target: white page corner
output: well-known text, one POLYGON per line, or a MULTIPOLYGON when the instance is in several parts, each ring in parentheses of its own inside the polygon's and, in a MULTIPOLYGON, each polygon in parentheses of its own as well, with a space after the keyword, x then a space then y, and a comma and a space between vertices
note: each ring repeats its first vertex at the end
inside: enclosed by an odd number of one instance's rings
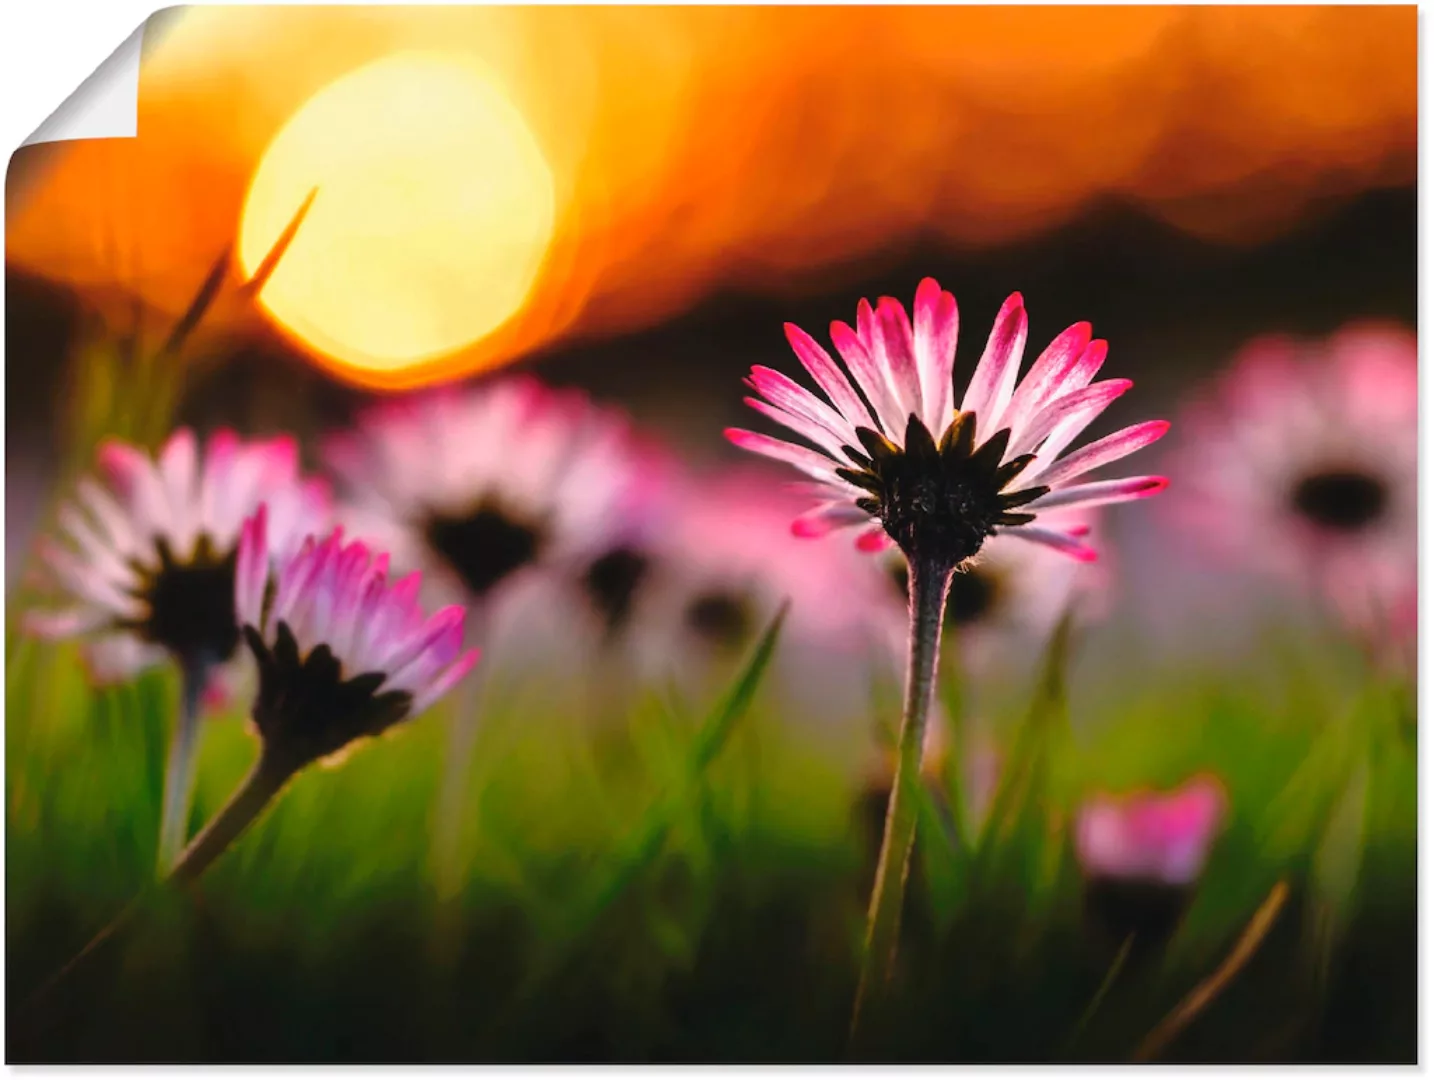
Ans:
POLYGON ((143 39, 146 24, 142 23, 124 42, 83 81, 80 85, 21 145, 84 139, 131 138, 137 137, 139 77, 143 39))

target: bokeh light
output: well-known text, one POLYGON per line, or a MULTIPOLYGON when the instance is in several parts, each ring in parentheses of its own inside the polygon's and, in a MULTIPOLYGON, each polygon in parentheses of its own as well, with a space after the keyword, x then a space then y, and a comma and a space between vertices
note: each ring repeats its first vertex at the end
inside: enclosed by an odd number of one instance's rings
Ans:
POLYGON ((490 78, 472 64, 438 54, 405 53, 366 66, 328 85, 301 107, 265 151, 244 205, 239 253, 246 272, 253 273, 310 189, 321 193, 260 299, 274 315, 326 358, 361 371, 383 373, 453 351, 486 335, 514 314, 531 289, 554 228, 552 175, 525 121, 490 78))

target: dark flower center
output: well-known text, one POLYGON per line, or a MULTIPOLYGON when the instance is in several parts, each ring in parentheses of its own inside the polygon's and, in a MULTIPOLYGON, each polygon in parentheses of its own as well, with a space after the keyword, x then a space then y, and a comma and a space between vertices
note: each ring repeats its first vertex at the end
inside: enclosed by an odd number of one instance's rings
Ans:
POLYGON ((997 432, 978 448, 974 446, 975 414, 960 413, 937 442, 914 414, 908 420, 904 447, 899 447, 877 432, 862 427, 856 431, 866 453, 849 446, 842 449, 857 468, 839 468, 837 474, 871 494, 856 501, 858 507, 878 518, 886 531, 909 558, 924 558, 954 568, 976 554, 998 526, 1022 525, 1035 519, 1033 514, 1017 512, 1016 508, 1036 499, 1048 489, 1039 486, 1008 493, 1003 490, 1035 458, 1030 453, 1001 464, 1010 440, 1009 428, 997 432))
POLYGON ((1296 511, 1320 527, 1341 532, 1357 532, 1377 521, 1386 509, 1389 491, 1383 481, 1371 475, 1354 470, 1336 470, 1309 475, 1297 483, 1290 498, 1296 511))
POLYGON ((337 752, 355 739, 377 735, 406 717, 413 699, 406 691, 379 692, 387 674, 375 671, 344 678, 340 663, 327 644, 321 644, 301 659, 296 641, 287 623, 280 622, 272 651, 252 627, 244 626, 245 639, 259 667, 259 688, 252 715, 268 750, 279 755, 294 769, 337 752))
POLYGON ((602 555, 590 565, 582 581, 590 599, 602 618, 609 633, 617 633, 629 620, 637 590, 650 571, 650 559, 640 551, 629 547, 618 547, 602 555))
POLYGON ((165 539, 155 541, 160 564, 155 570, 140 568, 141 584, 134 594, 148 606, 147 616, 129 625, 138 635, 180 657, 218 664, 232 657, 239 639, 234 597, 237 553, 232 550, 221 555, 214 550, 210 537, 201 535, 189 560, 178 563, 165 539))
POLYGON ((451 567, 474 597, 483 597, 494 587, 519 569, 535 560, 543 548, 546 538, 540 524, 523 522, 486 502, 466 516, 456 517, 436 515, 429 520, 426 531, 429 544, 451 567))
MULTIPOLYGON (((1000 578, 982 566, 977 566, 951 575, 943 624, 948 628, 977 624, 990 615, 999 603, 1002 589, 1000 578)), ((891 569, 891 579, 904 600, 908 595, 909 575, 907 564, 903 561, 891 569)))
POLYGON ((686 625, 701 639, 718 650, 729 651, 737 649, 747 640, 754 623, 752 605, 746 597, 733 592, 713 590, 699 594, 690 601, 684 614, 686 625))

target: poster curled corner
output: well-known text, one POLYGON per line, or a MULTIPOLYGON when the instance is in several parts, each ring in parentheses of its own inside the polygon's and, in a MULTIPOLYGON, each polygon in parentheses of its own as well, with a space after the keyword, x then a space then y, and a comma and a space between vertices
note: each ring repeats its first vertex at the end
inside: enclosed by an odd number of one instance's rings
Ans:
POLYGON ((148 20, 134 30, 21 145, 86 139, 133 138, 137 137, 139 78, 142 47, 148 20))

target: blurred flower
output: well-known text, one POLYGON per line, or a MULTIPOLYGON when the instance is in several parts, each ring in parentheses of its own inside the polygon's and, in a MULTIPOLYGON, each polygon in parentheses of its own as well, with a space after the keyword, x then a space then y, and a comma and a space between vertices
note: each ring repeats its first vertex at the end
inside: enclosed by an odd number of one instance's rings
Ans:
MULTIPOLYGON (((1016 650, 1014 646, 1041 642, 1047 638, 1068 607, 1080 618, 1097 618, 1109 608, 1110 575, 1107 563, 1088 564, 1070 560, 1042 547, 1017 542, 999 534, 987 542, 980 553, 952 576, 945 609, 944 628, 953 636, 963 658, 976 670, 985 670, 1016 650)), ((1069 536, 1084 538, 1091 534, 1096 515, 1079 509, 1050 512, 1051 527, 1069 536)), ((904 604, 908 593, 908 569, 905 557, 894 550, 884 558, 894 597, 904 604)))
POLYGON ((266 506, 245 524, 238 550, 235 603, 246 641, 259 664, 259 690, 252 715, 269 753, 277 753, 294 768, 337 752, 357 738, 376 735, 410 715, 422 712, 466 675, 477 660, 477 649, 463 651, 464 607, 452 604, 426 619, 417 599, 421 576, 416 572, 391 585, 388 581, 389 558, 358 542, 343 543, 340 528, 320 542, 310 535, 296 554, 281 563, 271 585, 266 506))
POLYGON ((816 536, 844 526, 865 526, 857 546, 879 551, 894 543, 907 554, 955 567, 978 553, 988 537, 1001 533, 1052 547, 1084 561, 1096 553, 1070 534, 1036 523, 1050 509, 1118 502, 1155 495, 1166 486, 1165 478, 1149 476, 1088 483, 1088 472, 1122 458, 1161 437, 1169 426, 1161 420, 1138 424, 1101 439, 1061 459, 1062 452, 1113 401, 1132 385, 1127 379, 1090 384, 1106 357, 1107 343, 1091 339, 1089 323, 1077 323, 1058 336, 1017 384, 1027 327, 1022 297, 1013 293, 1002 309, 957 411, 952 380, 958 321, 955 299, 927 277, 916 291, 914 328, 900 302, 883 297, 874 310, 864 299, 858 306, 856 330, 836 321, 831 336, 856 385, 809 334, 788 323, 787 337, 803 366, 830 400, 830 404, 773 369, 754 367, 748 384, 762 397, 747 399, 754 409, 813 443, 819 450, 741 429, 729 429, 728 436, 737 446, 791 464, 817 481, 811 490, 822 502, 793 523, 798 536, 816 536))
POLYGON ((1320 343, 1273 336, 1251 341, 1210 391, 1187 408, 1183 442, 1170 464, 1181 476, 1181 498, 1170 505, 1185 524, 1219 550, 1295 581, 1314 586, 1355 627, 1414 630, 1416 583, 1417 340, 1413 334, 1394 328, 1352 325, 1320 343))
POLYGON ((263 498, 268 503, 272 552, 278 557, 293 551, 306 533, 323 527, 331 510, 328 489, 321 481, 299 477, 296 441, 287 436, 246 442, 224 429, 210 435, 201 458, 193 431, 179 428, 168 440, 155 461, 136 447, 112 440, 101 446, 97 460, 104 483, 87 476, 78 482, 76 499, 61 506, 58 520, 68 542, 44 541, 39 554, 73 604, 61 610, 27 613, 24 626, 31 632, 51 638, 87 636, 86 657, 93 677, 102 682, 123 680, 172 656, 183 665, 211 669, 234 656, 240 633, 234 610, 234 575, 240 526, 263 498))
POLYGON ((472 600, 488 600, 500 588, 536 566, 578 566, 604 546, 645 477, 624 416, 596 406, 578 391, 553 391, 530 377, 513 377, 465 389, 452 388, 382 403, 361 417, 357 430, 331 438, 324 449, 327 461, 347 484, 353 503, 345 510, 353 531, 390 552, 397 567, 430 569, 446 581, 450 591, 472 600))
POLYGON ((763 470, 738 469, 710 478, 673 478, 661 503, 648 507, 647 527, 629 530, 623 545, 606 553, 586 574, 589 591, 607 632, 618 637, 642 676, 652 679, 700 680, 709 673, 725 671, 756 638, 786 597, 792 602, 778 650, 775 673, 787 692, 814 695, 828 706, 866 700, 870 659, 898 655, 905 618, 876 568, 848 548, 810 546, 793 537, 788 524, 800 501, 763 470))
POLYGON ((1174 927, 1189 900, 1193 885, 1203 872, 1227 804, 1224 788, 1213 777, 1199 776, 1169 794, 1141 792, 1121 797, 1094 795, 1079 809, 1074 826, 1075 853, 1086 877, 1088 907, 1118 940, 1134 933, 1150 939, 1163 939, 1174 927))

